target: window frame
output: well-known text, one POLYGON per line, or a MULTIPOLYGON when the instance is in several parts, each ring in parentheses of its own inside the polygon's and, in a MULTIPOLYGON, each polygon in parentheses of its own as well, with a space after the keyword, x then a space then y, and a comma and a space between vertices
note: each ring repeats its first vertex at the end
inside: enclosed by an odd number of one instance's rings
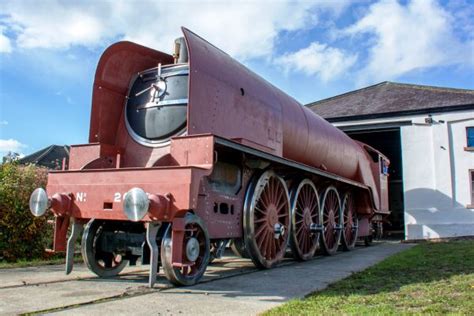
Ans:
POLYGON ((474 135, 471 139, 471 137, 469 137, 469 130, 470 130, 474 131, 474 126, 466 126, 466 145, 465 150, 472 151, 474 151, 474 135), (469 140, 472 139, 472 143, 470 145, 469 140))
POLYGON ((465 207, 472 209, 474 209, 474 169, 469 169, 469 186, 470 190, 469 190, 471 202, 465 207))

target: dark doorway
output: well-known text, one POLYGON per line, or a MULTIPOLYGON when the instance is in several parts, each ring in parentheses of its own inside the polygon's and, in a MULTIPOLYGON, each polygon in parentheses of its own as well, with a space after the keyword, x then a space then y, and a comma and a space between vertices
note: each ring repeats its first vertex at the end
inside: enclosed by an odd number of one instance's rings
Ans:
POLYGON ((388 157, 390 161, 389 174, 389 206, 392 213, 389 218, 390 225, 385 225, 384 228, 389 234, 398 236, 399 233, 402 239, 403 238, 404 230, 404 212, 403 189, 402 166, 401 147, 400 128, 393 129, 375 130, 345 131, 349 136, 354 139, 365 143, 373 147, 381 152, 388 157))

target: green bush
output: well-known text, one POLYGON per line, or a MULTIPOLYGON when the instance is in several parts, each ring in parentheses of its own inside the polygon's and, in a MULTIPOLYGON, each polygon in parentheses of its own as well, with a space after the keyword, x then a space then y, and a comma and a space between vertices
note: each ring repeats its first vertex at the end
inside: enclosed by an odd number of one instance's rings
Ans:
POLYGON ((22 259, 42 258, 45 254, 44 249, 51 239, 51 226, 47 224, 47 216, 36 218, 30 213, 28 204, 30 195, 35 188, 40 187, 45 187, 47 178, 47 170, 33 165, 22 166, 13 161, 0 165, 0 261, 4 261, 13 262, 22 259))

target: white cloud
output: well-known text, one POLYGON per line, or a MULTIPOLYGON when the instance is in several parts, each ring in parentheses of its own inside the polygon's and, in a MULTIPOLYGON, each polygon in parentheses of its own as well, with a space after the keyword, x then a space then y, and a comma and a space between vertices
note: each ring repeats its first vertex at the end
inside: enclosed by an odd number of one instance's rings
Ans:
POLYGON ((369 61, 365 68, 361 70, 360 77, 361 81, 365 82, 373 80, 389 80, 411 71, 438 66, 461 64, 474 64, 474 42, 471 38, 464 41, 458 40, 452 26, 456 22, 451 14, 438 5, 437 1, 429 0, 412 0, 405 6, 394 0, 385 0, 372 5, 365 16, 345 30, 345 34, 356 35, 374 35, 373 42, 369 41, 369 61))
MULTIPOLYGON (((368 6, 366 13, 357 22, 340 32, 329 33, 330 43, 313 42, 306 48, 277 57, 275 46, 279 39, 279 35, 287 31, 313 31, 316 26, 321 30, 332 32, 342 20, 334 19, 355 1, 344 0, 337 1, 317 0, 258 0, 235 1, 211 0, 150 1, 102 0, 64 1, 58 0, 26 1, 5 0, 1 2, 0 29, 0 52, 22 49, 44 48, 54 50, 66 50, 73 46, 81 46, 93 49, 102 47, 106 44, 123 39, 131 40, 162 51, 171 52, 173 40, 181 35, 180 26, 185 26, 238 59, 267 58, 274 61, 287 61, 287 65, 281 66, 287 71, 297 71, 329 81, 340 77, 346 72, 357 73, 361 82, 393 79, 414 70, 447 65, 465 64, 474 65, 474 40, 472 35, 474 10, 471 4, 460 1, 450 1, 443 8, 434 0, 382 0, 368 6), (331 46, 330 42, 340 38, 354 37, 352 52, 331 46), (368 58, 367 63, 361 63, 367 52, 368 58)), ((66 65, 60 64, 54 55, 55 62, 46 63, 56 70, 72 73, 66 65)), ((78 65, 76 56, 67 50, 64 54, 69 65, 78 65)))
POLYGON ((286 72, 293 71, 299 71, 311 76, 312 75, 317 75, 324 81, 333 80, 349 70, 355 63, 357 59, 357 55, 349 53, 337 48, 331 47, 317 42, 313 42, 307 47, 295 52, 286 54, 275 59, 275 62, 283 67, 286 72))
POLYGON ((2 26, 0 26, 0 53, 8 53, 12 52, 12 48, 10 39, 4 34, 6 28, 2 26))
POLYGON ((12 139, 0 139, 0 153, 2 156, 10 152, 20 153, 21 150, 27 147, 26 145, 16 140, 12 139))
POLYGON ((166 1, 96 1, 68 2, 52 0, 43 0, 32 5, 27 1, 10 1, 5 6, 5 21, 16 34, 16 44, 22 48, 67 48, 74 44, 92 47, 117 39, 128 39, 160 50, 171 51, 173 40, 181 35, 179 26, 186 26, 235 57, 243 59, 271 55, 278 33, 282 31, 291 31, 312 26, 315 20, 315 12, 319 10, 332 10, 339 13, 349 1, 293 1, 289 0, 271 1, 237 1, 233 2, 221 1, 180 1, 176 2, 166 1))
POLYGON ((67 104, 71 105, 75 104, 74 99, 67 95, 64 95, 62 91, 60 90, 55 93, 56 96, 64 98, 67 104))
POLYGON ((1 121, 0 122, 0 126, 4 126, 8 125, 8 121, 4 120, 3 120, 1 121))

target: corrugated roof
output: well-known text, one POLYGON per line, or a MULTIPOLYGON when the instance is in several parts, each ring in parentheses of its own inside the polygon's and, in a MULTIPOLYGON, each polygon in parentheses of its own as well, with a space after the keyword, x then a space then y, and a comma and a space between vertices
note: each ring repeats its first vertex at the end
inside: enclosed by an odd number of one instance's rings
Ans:
POLYGON ((349 119, 354 117, 367 116, 375 116, 385 114, 391 114, 395 115, 401 112, 408 112, 461 106, 474 108, 474 90, 449 88, 417 85, 389 82, 388 81, 311 103, 306 105, 316 113, 326 119, 343 118, 349 119))
POLYGON ((60 169, 62 165, 63 158, 66 158, 66 165, 68 164, 69 156, 69 146, 63 145, 65 146, 51 145, 34 153, 24 157, 18 161, 21 164, 26 164, 30 163, 46 167, 50 169, 60 169))

